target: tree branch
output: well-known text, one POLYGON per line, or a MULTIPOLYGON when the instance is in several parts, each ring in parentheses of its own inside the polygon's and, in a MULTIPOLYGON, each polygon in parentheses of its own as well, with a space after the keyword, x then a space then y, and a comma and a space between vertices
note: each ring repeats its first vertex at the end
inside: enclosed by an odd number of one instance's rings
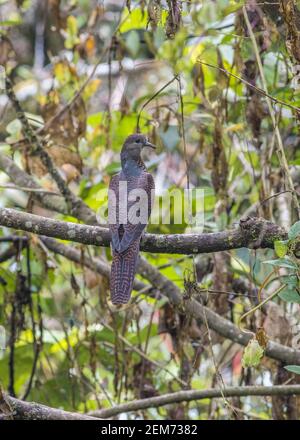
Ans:
POLYGON ((278 386, 255 386, 233 387, 227 387, 222 390, 213 388, 214 389, 198 390, 186 390, 145 399, 141 399, 126 403, 107 409, 92 411, 90 414, 96 417, 107 418, 115 416, 119 414, 124 413, 158 407, 170 404, 200 400, 211 398, 236 397, 251 396, 275 396, 296 395, 300 395, 300 385, 292 385, 278 386))
MULTIPOLYGON (((253 248, 273 248, 274 241, 280 239, 285 239, 287 235, 284 229, 268 221, 258 218, 249 218, 239 222, 239 226, 235 229, 214 233, 192 234, 145 234, 141 241, 140 250, 157 253, 196 254, 222 251, 244 247, 253 248)), ((110 233, 107 228, 66 222, 22 212, 12 209, 0 208, 0 225, 10 228, 26 231, 40 235, 72 241, 88 245, 106 246, 110 246, 110 233)))
POLYGON ((90 415, 86 415, 82 414, 64 411, 59 409, 53 408, 40 404, 32 402, 25 402, 7 395, 3 396, 1 392, 0 407, 0 416, 1 414, 1 404, 5 403, 7 408, 12 409, 10 414, 6 410, 1 417, 2 419, 25 420, 97 420, 96 418, 90 415))

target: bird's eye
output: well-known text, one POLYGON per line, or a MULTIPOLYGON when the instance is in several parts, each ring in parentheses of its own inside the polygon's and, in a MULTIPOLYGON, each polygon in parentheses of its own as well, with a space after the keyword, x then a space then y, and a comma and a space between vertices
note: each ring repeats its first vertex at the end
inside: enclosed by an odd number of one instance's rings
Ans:
POLYGON ((140 143, 141 142, 139 138, 138 140, 137 138, 136 143, 140 143))

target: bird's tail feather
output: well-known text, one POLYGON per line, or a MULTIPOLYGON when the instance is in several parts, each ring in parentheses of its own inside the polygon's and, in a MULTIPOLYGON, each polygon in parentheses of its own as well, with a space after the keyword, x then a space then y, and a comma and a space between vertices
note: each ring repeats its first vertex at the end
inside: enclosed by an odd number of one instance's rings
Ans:
POLYGON ((129 302, 133 285, 139 253, 140 238, 131 243, 131 244, 126 251, 119 253, 115 251, 113 253, 113 258, 111 270, 110 288, 111 296, 111 300, 113 304, 125 304, 129 302))

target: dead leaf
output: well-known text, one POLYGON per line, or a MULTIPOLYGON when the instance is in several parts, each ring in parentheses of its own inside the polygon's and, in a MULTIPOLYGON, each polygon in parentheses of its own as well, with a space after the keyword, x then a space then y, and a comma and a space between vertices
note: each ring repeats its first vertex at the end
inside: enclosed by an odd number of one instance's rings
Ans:
POLYGON ((15 58, 15 52, 13 46, 11 42, 8 38, 4 36, 0 36, 0 65, 6 67, 13 67, 16 65, 15 58))
POLYGON ((80 175, 80 174, 77 168, 71 164, 70 163, 66 163, 61 166, 61 170, 62 170, 66 180, 68 184, 69 183, 72 181, 76 181, 80 175))

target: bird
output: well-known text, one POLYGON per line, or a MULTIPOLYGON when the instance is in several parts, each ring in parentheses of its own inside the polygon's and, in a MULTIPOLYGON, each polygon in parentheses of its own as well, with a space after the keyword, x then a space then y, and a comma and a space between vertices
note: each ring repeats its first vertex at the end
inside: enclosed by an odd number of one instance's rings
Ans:
POLYGON ((155 185, 153 177, 147 170, 145 165, 141 157, 141 152, 145 147, 156 148, 148 139, 145 135, 137 133, 127 137, 122 147, 120 155, 121 161, 121 171, 112 177, 109 185, 108 204, 108 220, 111 237, 112 261, 110 283, 110 291, 111 301, 113 305, 120 305, 127 304, 130 300, 139 254, 140 241, 146 227, 151 214, 154 198, 155 185))

